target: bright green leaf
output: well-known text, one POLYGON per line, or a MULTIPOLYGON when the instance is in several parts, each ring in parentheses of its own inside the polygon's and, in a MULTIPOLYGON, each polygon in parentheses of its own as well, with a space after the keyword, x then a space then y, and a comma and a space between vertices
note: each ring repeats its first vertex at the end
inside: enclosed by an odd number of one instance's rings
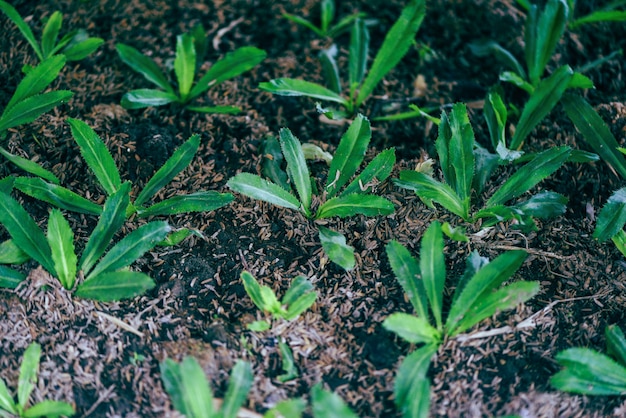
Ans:
POLYGON ((337 232, 319 225, 319 238, 325 253, 326 253, 331 261, 337 264, 347 271, 352 270, 354 267, 356 262, 354 254, 354 248, 348 245, 346 242, 345 236, 337 232))

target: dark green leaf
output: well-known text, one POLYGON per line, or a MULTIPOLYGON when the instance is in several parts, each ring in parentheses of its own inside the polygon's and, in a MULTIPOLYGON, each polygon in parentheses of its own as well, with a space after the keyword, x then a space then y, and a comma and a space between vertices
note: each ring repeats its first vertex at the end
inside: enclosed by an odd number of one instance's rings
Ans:
POLYGON ((314 32, 317 36, 324 37, 325 35, 320 28, 316 27, 313 23, 299 16, 294 15, 286 13, 283 13, 283 17, 295 23, 305 27, 309 29, 314 32))
POLYGON ((429 318, 428 309, 428 301, 423 282, 420 275, 419 266, 417 261, 406 248, 396 241, 390 241, 386 247, 386 253, 390 263, 393 272, 398 282, 399 282, 415 310, 418 317, 426 319, 429 318))
POLYGON ((30 396, 36 384, 40 361, 41 353, 41 346, 37 343, 33 342, 26 349, 23 356, 19 374, 17 396, 18 394, 18 405, 22 410, 26 409, 30 396))
POLYGON ((527 77, 522 64, 517 60, 513 54, 494 41, 490 40, 485 40, 468 43, 468 46, 473 54, 479 57, 488 57, 491 55, 498 61, 506 67, 518 74, 523 78, 527 77))
POLYGON ((430 400, 430 384, 427 374, 433 355, 437 352, 438 344, 429 344, 414 351, 405 358, 399 367, 394 384, 395 405, 402 411, 404 417, 419 418, 428 418, 429 414, 430 400))
POLYGON ((552 386, 563 391, 593 395, 626 395, 626 369, 607 356, 586 348, 573 348, 560 352, 556 357, 557 361, 566 368, 549 379, 552 386))
POLYGON ((391 148, 384 151, 377 155, 353 181, 342 191, 341 195, 347 195, 357 193, 367 193, 372 191, 377 184, 386 180, 391 173, 396 162, 395 149, 391 148))
POLYGON ((335 0, 322 0, 320 4, 321 13, 320 24, 321 31, 324 33, 328 33, 329 28, 331 23, 334 19, 335 15, 335 0))
POLYGON ((357 417, 337 394, 323 390, 321 384, 317 383, 311 390, 311 400, 313 416, 315 418, 357 418, 357 417))
POLYGON ((15 243, 13 239, 10 239, 0 243, 0 264, 12 264, 17 265, 22 264, 27 261, 31 259, 31 257, 20 249, 15 243))
POLYGON ((296 210, 300 210, 300 203, 296 197, 278 185, 263 179, 257 175, 246 173, 240 173, 230 179, 227 183, 231 190, 252 198, 264 201, 272 204, 278 206, 296 210))
POLYGON ((623 332, 619 326, 615 325, 611 325, 606 327, 605 331, 605 335, 607 348, 608 353, 612 355, 622 366, 626 366, 626 338, 623 332))
POLYGON ((336 216, 341 217, 347 217, 354 216, 359 214, 367 216, 373 216, 388 215, 394 212, 394 206, 390 201, 382 197, 374 195, 352 194, 350 195, 343 195, 331 199, 327 201, 319 207, 315 217, 317 219, 327 218, 336 216))
POLYGON ((16 104, 25 99, 40 93, 50 85, 57 77, 60 71, 66 63, 65 57, 61 56, 55 56, 44 61, 34 68, 21 80, 9 102, 6 106, 4 112, 5 114, 16 104))
POLYGON ((102 213, 102 207, 63 187, 55 184, 48 183, 40 178, 26 177, 17 177, 15 180, 15 188, 28 195, 37 199, 51 204, 59 208, 79 213, 98 215, 102 213))
POLYGON ((527 25, 525 30, 531 32, 526 37, 527 43, 526 48, 531 50, 527 52, 528 75, 531 82, 535 86, 539 83, 547 65, 553 54, 557 45, 563 34, 569 17, 569 9, 565 0, 548 0, 547 4, 538 19, 534 20, 532 25, 527 25), (528 40, 529 36, 535 37, 531 44, 533 47, 529 49, 528 40))
POLYGON ((518 74, 514 72, 510 71, 503 71, 499 76, 499 80, 510 83, 516 86, 521 89, 525 90, 527 93, 532 95, 535 89, 533 85, 528 82, 518 74))
POLYGON ((337 232, 321 226, 318 227, 320 241, 325 252, 331 261, 339 265, 345 270, 352 270, 354 267, 356 262, 354 252, 354 248, 348 245, 346 242, 345 236, 337 232))
MULTIPOLYGON (((22 273, 7 267, 0 265, 0 288, 4 288, 15 289, 20 283, 26 279, 26 275, 22 273)), ((4 407, 3 406, 1 393, 0 395, 0 408, 4 407)))
POLYGON ((282 361, 282 369, 284 374, 277 376, 277 380, 283 383, 294 379, 298 377, 298 370, 295 364, 292 352, 288 344, 280 340, 279 345, 279 350, 281 355, 282 361))
POLYGON ((369 36, 369 32, 363 19, 356 19, 352 26, 349 50, 349 76, 350 92, 354 91, 361 83, 365 74, 367 66, 367 61, 370 41, 369 36))
POLYGON ((201 367, 193 357, 188 356, 179 364, 170 359, 165 359, 160 365, 161 378, 164 387, 177 411, 189 418, 211 418, 215 416, 213 408, 213 394, 203 371, 201 367))
POLYGON ((58 11, 54 11, 50 16, 43 29, 42 34, 41 46, 42 54, 44 58, 48 58, 53 50, 55 46, 62 23, 63 18, 61 13, 58 11))
POLYGON ((104 40, 102 38, 92 37, 83 40, 77 43, 71 43, 68 47, 63 50, 63 56, 64 54, 68 61, 79 61, 85 58, 95 52, 100 46, 104 44, 104 40))
POLYGON ((400 172, 400 179, 395 179, 394 183, 399 186, 414 191, 419 197, 432 200, 438 203, 448 210, 466 220, 469 220, 469 201, 463 202, 450 186, 444 183, 440 182, 425 174, 410 170, 405 170, 400 172))
POLYGON ((236 115, 242 112, 241 108, 234 106, 187 106, 186 109, 196 112, 200 113, 213 114, 223 114, 236 115))
POLYGON ((565 212, 568 199, 562 195, 554 192, 546 191, 541 191, 527 200, 514 205, 513 207, 523 212, 525 216, 530 216, 543 219, 547 219, 561 215, 565 212))
POLYGON ((494 150, 497 150, 499 144, 506 145, 506 133, 507 109, 498 91, 492 90, 487 95, 484 106, 484 116, 488 126, 492 145, 494 150))
POLYGON ((175 214, 197 212, 208 212, 217 209, 226 205, 234 200, 234 196, 229 193, 221 193, 214 191, 203 191, 184 195, 178 195, 167 199, 161 202, 155 204, 145 209, 139 209, 137 214, 141 217, 174 215, 175 214))
POLYGON ((85 281, 79 285, 75 293, 77 297, 96 300, 104 302, 113 301, 139 296, 155 286, 154 281, 147 275, 143 273, 131 271, 113 271, 95 276, 85 281))
POLYGON ((29 173, 42 178, 52 183, 56 184, 60 184, 60 180, 51 172, 45 169, 38 164, 30 160, 10 153, 4 149, 5 148, 0 147, 0 154, 4 156, 8 160, 19 168, 29 173))
POLYGON ((593 237, 603 242, 613 237, 619 231, 623 228, 626 223, 626 187, 617 190, 610 196, 607 202, 600 211, 597 221, 596 227, 594 231, 593 237))
POLYGON ((193 27, 192 31, 190 32, 193 38, 194 46, 196 53, 196 67, 200 67, 205 58, 208 47, 208 37, 206 36, 205 29, 202 24, 199 23, 193 27))
POLYGON ((497 155, 491 153, 486 149, 475 143, 474 153, 475 169, 472 186, 474 193, 478 195, 483 192, 485 186, 495 171, 498 167, 500 162, 500 158, 505 157, 507 160, 509 155, 513 160, 520 154, 518 151, 517 155, 510 155, 514 152, 508 152, 504 155, 497 155))
POLYGON ((187 100, 194 80, 196 64, 196 53, 193 38, 190 34, 177 35, 176 52, 176 57, 174 63, 174 68, 178 84, 180 99, 183 103, 187 100))
POLYGON ((160 106, 180 101, 179 97, 174 93, 152 89, 136 89, 138 90, 133 90, 127 93, 122 97, 121 104, 125 109, 140 109, 153 106, 160 106))
POLYGON ((312 292, 314 288, 312 283, 304 276, 297 276, 293 281, 287 291, 284 295, 281 302, 285 305, 289 306, 302 296, 307 293, 312 292))
POLYGON ((483 267, 488 264, 490 260, 486 257, 481 256, 475 249, 469 255, 466 260, 466 266, 463 275, 459 279, 455 291, 453 295, 452 304, 454 304, 457 298, 461 293, 465 286, 478 271, 483 267))
POLYGON ((47 238, 48 244, 51 249, 51 254, 57 276, 64 288, 70 290, 73 288, 77 269, 77 258, 74 247, 74 234, 68 222, 58 209, 53 209, 50 213, 48 221, 47 238))
POLYGON ((441 225, 438 221, 434 221, 429 226, 423 236, 421 241, 420 260, 420 269, 423 285, 430 304, 430 307, 436 322, 437 329, 442 330, 442 314, 443 292, 446 276, 446 269, 444 257, 444 246, 441 225))
POLYGON ((56 91, 52 91, 28 97, 12 106, 10 109, 5 109, 0 120, 0 133, 10 128, 31 122, 35 120, 44 113, 67 101, 72 97, 73 93, 65 90, 60 90, 56 91))
POLYGON ((337 51, 337 46, 333 44, 328 48, 320 50, 319 56, 320 62, 324 76, 324 79, 328 88, 337 94, 341 94, 341 86, 338 67, 335 58, 337 51))
POLYGON ((287 175, 281 167, 284 160, 280 145, 276 137, 270 134, 266 136, 262 146, 262 153, 263 157, 262 162, 262 173, 273 182, 279 185, 288 192, 292 189, 289 184, 287 175))
POLYGON ((221 413, 223 418, 236 418, 239 411, 244 403, 251 388, 254 376, 250 363, 240 360, 238 360, 232 370, 230 376, 228 387, 222 404, 221 413))
POLYGON ((298 194, 305 215, 309 216, 312 199, 312 193, 310 173, 303 153, 300 141, 293 135, 289 129, 283 127, 279 134, 279 140, 283 154, 287 164, 287 173, 298 194))
POLYGON ((575 29, 580 26, 584 24, 594 23, 601 22, 622 22, 626 21, 626 11, 612 10, 610 11, 596 11, 575 20, 569 24, 570 29, 575 29))
POLYGON ((22 18, 14 7, 8 3, 4 1, 0 0, 0 10, 5 13, 10 20, 15 24, 31 46, 40 60, 44 61, 43 55, 40 48, 38 43, 33 33, 28 25, 22 18))
POLYGON ((130 46, 119 43, 116 45, 116 49, 120 58, 135 71, 141 74, 148 80, 167 92, 173 95, 175 94, 173 87, 171 86, 166 77, 157 65, 152 59, 142 54, 137 50, 130 46))
POLYGON ((346 107, 351 107, 348 101, 337 93, 318 84, 303 80, 286 78, 280 78, 265 82, 259 83, 259 89, 275 94, 286 96, 304 96, 338 103, 346 107))

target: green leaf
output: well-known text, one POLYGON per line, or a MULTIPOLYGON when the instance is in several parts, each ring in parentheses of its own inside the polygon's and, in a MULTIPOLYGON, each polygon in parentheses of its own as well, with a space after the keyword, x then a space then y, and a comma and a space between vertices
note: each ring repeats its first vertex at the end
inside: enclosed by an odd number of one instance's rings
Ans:
POLYGON ((263 179, 257 175, 246 173, 240 173, 230 179, 227 183, 231 190, 252 198, 264 201, 272 204, 278 206, 296 210, 300 210, 300 203, 297 198, 278 185, 263 179))
POLYGON ((238 360, 232 370, 230 376, 228 387, 222 404, 221 413, 223 418, 236 418, 238 412, 244 403, 251 388, 253 380, 253 372, 250 363, 240 360, 238 360))
POLYGON ((85 58, 95 52, 98 48, 104 44, 104 39, 95 37, 91 37, 78 42, 74 43, 74 39, 68 47, 63 50, 63 54, 67 59, 67 61, 79 61, 85 58))
POLYGON ((72 290, 76 276, 77 264, 77 258, 74 247, 74 234, 68 222, 58 209, 53 209, 50 213, 48 221, 47 238, 48 244, 51 249, 51 254, 57 276, 65 289, 72 290))
POLYGON ((569 82, 567 89, 581 88, 582 89, 591 89, 595 87, 593 81, 588 77, 579 72, 575 72, 569 82))
POLYGON ((55 184, 48 183, 40 178, 26 177, 17 177, 15 180, 15 188, 28 195, 37 199, 51 204, 59 208, 79 213, 98 215, 103 211, 101 206, 88 200, 66 188, 55 184))
POLYGON ((189 418, 211 418, 217 416, 213 409, 213 394, 203 370, 196 360, 192 357, 188 356, 179 364, 168 358, 163 361, 160 365, 161 378, 164 387, 169 395, 173 405, 177 411, 189 418))
POLYGON ((283 383, 294 379, 298 377, 298 370, 295 364, 294 358, 291 350, 288 344, 280 340, 279 345, 279 350, 281 355, 282 361, 282 369, 285 373, 281 375, 277 376, 277 380, 283 383))
POLYGON ((57 106, 67 101, 72 97, 73 93, 65 90, 59 90, 57 91, 52 91, 28 97, 12 106, 10 109, 5 109, 0 119, 0 133, 5 131, 13 127, 32 122, 45 113, 57 106))
MULTIPOLYGON (((20 283, 26 279, 26 275, 19 272, 10 268, 0 265, 0 288, 4 288, 15 289, 20 283)), ((2 395, 0 392, 0 408, 2 408, 2 395)))
POLYGON ((487 202, 485 206, 490 207, 506 203, 508 201, 521 195, 549 176, 561 167, 567 160, 571 152, 570 148, 566 146, 551 148, 536 155, 534 159, 517 170, 492 196, 487 202))
POLYGON ((4 1, 0 0, 0 10, 7 15, 11 21, 15 24, 31 46, 35 52, 39 59, 43 61, 43 55, 38 43, 33 33, 28 25, 22 18, 14 7, 8 3, 4 1))
POLYGON ((77 287, 76 296, 81 298, 97 300, 102 302, 117 301, 122 299, 135 297, 144 293, 155 286, 154 281, 147 275, 143 273, 131 271, 113 271, 98 275, 86 280, 77 287))
POLYGON ((371 137, 371 129, 369 120, 359 113, 342 137, 330 165, 329 171, 325 188, 326 188, 329 197, 335 196, 338 190, 345 185, 356 172, 363 160, 371 137))
POLYGON ((469 239, 466 234, 465 228, 461 227, 462 226, 452 227, 449 222, 444 222, 441 227, 442 232, 449 238, 455 241, 462 242, 469 242, 469 239))
POLYGON ((42 34, 42 39, 41 43, 42 55, 46 58, 50 56, 56 44, 57 39, 61 28, 63 19, 62 15, 59 11, 55 11, 50 16, 43 29, 42 34))
POLYGON ((622 230, 621 230, 617 232, 617 234, 612 237, 612 240, 617 249, 621 252, 624 257, 626 257, 626 231, 622 230))
POLYGON ((395 403, 402 412, 404 417, 419 418, 428 418, 429 414, 430 400, 430 383, 427 374, 433 355, 437 352, 438 344, 429 344, 414 351, 405 358, 399 367, 397 375, 395 379, 394 386, 395 403))
POLYGON ((420 317, 404 313, 393 313, 383 321, 383 327, 389 331, 393 332, 405 340, 411 343, 438 343, 441 338, 440 332, 429 323, 428 318, 420 317))
POLYGON ((354 252, 354 248, 348 245, 347 245, 345 236, 337 232, 322 226, 318 226, 320 241, 325 252, 331 261, 342 267, 343 269, 348 271, 353 269, 356 262, 354 252))
POLYGON ((135 71, 141 74, 145 78, 170 94, 175 95, 174 90, 163 73, 152 59, 142 54, 137 50, 130 46, 119 43, 116 45, 116 49, 120 58, 135 71))
POLYGON ((173 93, 152 89, 137 89, 124 94, 121 101, 121 105, 126 109, 132 110, 135 109, 140 109, 153 106, 162 106, 171 103, 180 102, 180 98, 173 93))
POLYGON ((287 191, 291 190, 290 186, 289 186, 287 174, 282 170, 281 166, 284 160, 279 142, 274 135, 268 134, 265 139, 264 139, 261 152, 263 156, 262 165, 262 174, 268 178, 273 182, 279 185, 287 191))
POLYGON ((240 275, 240 277, 244 285, 244 288, 257 308, 264 312, 269 312, 271 308, 267 305, 263 294, 262 287, 253 275, 247 271, 243 271, 240 275))
POLYGON ((155 204, 145 209, 138 209, 138 215, 141 217, 170 215, 195 212, 208 212, 222 207, 228 204, 234 200, 234 196, 229 193, 221 193, 214 191, 202 191, 185 195, 177 195, 155 204))
POLYGON ((320 22, 320 28, 323 33, 328 33, 330 25, 334 19, 335 15, 335 0, 322 0, 320 4, 321 13, 320 22))
POLYGON ((164 239, 171 230, 171 227, 165 221, 155 221, 143 225, 130 233, 123 238, 112 248, 107 253, 93 269, 86 278, 87 280, 103 273, 107 273, 127 267, 148 251, 155 247, 158 243, 164 239))
MULTIPOLYGON (((492 154, 475 142, 474 153, 475 168, 472 186, 476 195, 482 193, 487 182, 491 177, 494 172, 499 165, 500 159, 499 155, 492 154)), ((505 160, 514 160, 520 157, 522 153, 521 152, 506 150, 504 154, 501 150, 497 150, 505 160)))
POLYGON ((74 409, 69 403, 49 400, 45 400, 29 408, 23 412, 22 417, 27 418, 46 417, 73 416, 75 413, 74 409))
POLYGON ((82 253, 79 264, 79 268, 86 276, 109 245, 114 235, 122 226, 126 218, 126 210, 129 204, 130 182, 125 182, 105 202, 102 214, 82 253))
POLYGON ((313 284, 305 277, 303 276, 297 276, 291 284, 289 288, 281 300, 284 305, 290 305, 302 296, 314 290, 313 284))
POLYGON ((300 141, 293 135, 289 129, 284 128, 279 131, 279 140, 283 154, 287 164, 287 173, 297 192, 305 215, 310 216, 310 209, 312 198, 311 180, 309 170, 304 155, 300 141))
POLYGON ((234 106, 185 106, 188 110, 200 113, 213 114, 221 114, 236 115, 242 112, 241 108, 234 106))
POLYGON ((485 40, 468 43, 468 46, 473 54, 479 57, 487 57, 492 56, 506 67, 518 74, 523 78, 527 77, 523 66, 515 57, 512 53, 493 40, 485 40))
POLYGON ((469 211, 468 202, 463 202, 451 187, 444 183, 440 182, 425 174, 411 170, 405 170, 400 172, 400 179, 394 179, 394 183, 398 186, 404 188, 414 191, 420 198, 432 200, 438 203, 451 212, 459 216, 465 220, 469 219, 469 211))
POLYGON ((200 67, 206 55, 208 47, 208 40, 205 29, 202 24, 199 23, 193 27, 190 33, 193 38, 194 46, 196 53, 196 67, 200 67))
POLYGON ((404 7, 399 18, 390 29, 385 38, 382 45, 375 58, 371 68, 360 89, 356 101, 356 107, 360 106, 371 95, 375 88, 382 79, 391 69, 395 67, 408 51, 413 44, 415 36, 425 16, 425 0, 411 0, 408 5, 404 7))
POLYGON ((80 149, 81 154, 89 167, 106 193, 110 195, 117 191, 121 185, 120 175, 112 156, 105 144, 95 131, 84 122, 77 119, 68 118, 72 134, 80 149))
POLYGON ((494 150, 498 150, 498 145, 502 144, 506 146, 506 125, 508 112, 504 103, 499 93, 492 89, 487 95, 487 97, 484 103, 484 116, 487 123, 492 145, 494 150))
POLYGON ((17 265, 22 264, 30 259, 31 257, 20 249, 15 243, 13 239, 10 239, 0 243, 0 264, 13 264, 17 265))
POLYGON ((21 410, 25 409, 37 381, 37 375, 39 370, 39 366, 41 354, 41 346, 37 343, 32 342, 25 350, 20 368, 18 383, 18 405, 21 410))
POLYGON ((434 221, 429 226, 423 236, 421 241, 420 260, 420 269, 422 280, 438 330, 442 330, 442 313, 443 293, 446 276, 446 269, 444 257, 444 246, 441 225, 438 221, 434 221))
POLYGON ((316 35, 320 37, 324 37, 325 33, 319 28, 309 21, 299 16, 294 15, 286 13, 283 13, 283 17, 297 24, 305 27, 313 31, 316 35))
POLYGON ((526 138, 531 132, 558 103, 569 84, 573 76, 573 71, 569 66, 565 65, 556 70, 553 74, 539 83, 524 107, 510 145, 510 149, 519 149, 526 138))
POLYGON ((254 321, 246 325, 246 329, 256 332, 263 332, 268 330, 271 328, 271 324, 266 321, 254 321))
POLYGON ((539 82, 545 70, 547 64, 551 58, 557 45, 563 34, 568 21, 569 9, 565 0, 548 0, 547 4, 538 19, 534 18, 530 20, 525 29, 526 35, 526 55, 529 77, 532 84, 536 86, 539 82), (529 36, 535 38, 529 43, 529 36))
POLYGON ((323 390, 321 384, 317 383, 311 390, 311 403, 313 415, 314 418, 358 418, 357 416, 345 403, 337 394, 323 390))
POLYGON ((15 403, 11 394, 4 381, 0 378, 0 415, 2 415, 2 410, 3 410, 15 415, 18 415, 18 411, 15 403))
POLYGON ((366 71, 370 39, 369 38, 369 32, 363 19, 356 19, 352 26, 349 50, 349 78, 350 90, 351 92, 361 84, 366 71))
POLYGON ((337 46, 333 44, 328 48, 322 49, 318 55, 324 76, 324 79, 328 88, 337 94, 341 94, 341 85, 338 67, 335 58, 337 54, 337 46))
POLYGON ((259 89, 275 94, 286 96, 304 96, 327 101, 335 102, 340 104, 349 109, 350 105, 349 102, 343 97, 333 91, 326 88, 318 84, 303 80, 286 78, 272 79, 268 82, 263 82, 259 84, 259 89))
POLYGON ((139 207, 142 206, 161 189, 170 182, 182 171, 190 164, 199 147, 200 139, 199 135, 194 134, 181 146, 180 146, 156 173, 152 177, 144 187, 140 194, 136 198, 134 204, 139 207))
POLYGON ((180 99, 183 103, 187 100, 193 84, 195 74, 196 62, 196 55, 193 38, 190 34, 177 35, 176 52, 176 57, 174 61, 174 68, 178 84, 180 99))
POLYGON ((57 77, 60 71, 64 66, 66 62, 65 56, 55 56, 44 61, 35 67, 21 80, 9 102, 6 106, 4 112, 5 114, 16 104, 28 98, 40 93, 50 85, 57 77))
POLYGON ((604 11, 596 11, 589 14, 573 21, 569 24, 569 28, 573 30, 580 26, 584 24, 603 22, 622 22, 626 21, 626 11, 614 10, 608 11, 604 11))
POLYGON ((453 305, 467 284, 478 271, 491 261, 486 257, 481 256, 475 249, 469 255, 466 260, 466 264, 465 269, 463 275, 459 278, 452 300, 453 305))
POLYGON ((626 338, 623 332, 619 326, 615 325, 611 325, 606 327, 605 331, 605 335, 607 348, 608 353, 614 357, 622 366, 626 365, 626 338))
POLYGON ((350 195, 342 195, 331 199, 327 201, 319 207, 315 219, 322 219, 337 216, 343 218, 357 215, 359 214, 372 217, 375 216, 388 215, 394 212, 394 206, 390 201, 382 197, 374 195, 352 194, 350 195))
POLYGON ((266 412, 263 416, 263 418, 302 418, 302 415, 306 409, 307 405, 305 401, 301 398, 296 398, 294 399, 287 399, 279 402, 271 409, 266 412))
POLYGON ((485 298, 489 293, 511 277, 519 268, 526 257, 526 252, 519 250, 506 252, 484 266, 469 280, 452 305, 445 325, 448 335, 454 335, 459 325, 475 304, 485 298))
POLYGON ((416 312, 417 316, 426 320, 429 318, 428 309, 428 301, 423 281, 420 275, 419 265, 416 259, 410 254, 409 250, 393 239, 386 245, 386 253, 390 263, 393 272, 398 282, 399 282, 416 312))
POLYGON ((626 223, 626 186, 614 192, 609 198, 607 202, 600 211, 599 215, 598 215, 596 227, 593 234, 593 237, 601 242, 603 242, 613 237, 623 228, 626 223))
POLYGON ((513 208, 517 209, 523 212, 525 216, 530 216, 538 218, 546 219, 558 216, 565 213, 568 200, 565 196, 554 192, 546 191, 542 191, 533 196, 529 199, 513 206, 513 208))
POLYGON ((533 297, 540 291, 540 286, 538 282, 529 282, 523 281, 513 283, 503 288, 482 297, 474 303, 466 314, 458 323, 453 334, 448 334, 451 336, 464 332, 483 320, 491 316, 500 311, 512 309, 533 297))
POLYGON ((589 103, 583 98, 579 96, 571 94, 564 94, 561 101, 567 115, 581 133, 583 137, 592 148, 607 164, 615 169, 622 178, 626 179, 626 160, 622 154, 617 150, 619 144, 611 132, 607 125, 589 103))
POLYGON ((443 173, 448 173, 446 180, 448 184, 452 186, 459 198, 468 206, 472 188, 472 182, 474 174, 474 135, 467 112, 466 105, 457 102, 454 106, 449 118, 442 117, 442 123, 439 128, 439 136, 435 145, 439 155, 442 167, 446 167, 443 173))
POLYGON ((514 72, 510 71, 503 71, 499 76, 499 80, 510 83, 516 86, 521 89, 525 90, 528 94, 532 95, 535 89, 533 85, 528 82, 518 74, 514 72))
POLYGON ((367 193, 373 191, 375 185, 384 181, 388 178, 396 162, 395 149, 391 148, 383 151, 375 157, 355 179, 342 191, 341 196, 357 193, 367 193))
POLYGON ((8 194, 0 192, 0 222, 6 229, 18 247, 32 258, 42 265, 44 269, 54 275, 56 275, 51 254, 51 250, 47 243, 45 235, 32 218, 23 208, 21 205, 8 194))
POLYGON ((291 321, 291 320, 295 319, 306 310, 310 308, 315 302, 317 298, 317 292, 309 292, 301 296, 292 303, 288 305, 287 312, 283 315, 284 319, 291 321))
POLYGON ((558 353, 555 359, 565 368, 550 379, 550 384, 559 390, 590 395, 626 395, 626 369, 607 356, 586 348, 571 348, 558 353))
POLYGON ((60 180, 51 172, 45 169, 38 164, 30 160, 10 153, 4 149, 5 148, 0 147, 0 154, 4 156, 8 160, 19 168, 29 173, 42 178, 52 183, 56 184, 60 184, 60 180))

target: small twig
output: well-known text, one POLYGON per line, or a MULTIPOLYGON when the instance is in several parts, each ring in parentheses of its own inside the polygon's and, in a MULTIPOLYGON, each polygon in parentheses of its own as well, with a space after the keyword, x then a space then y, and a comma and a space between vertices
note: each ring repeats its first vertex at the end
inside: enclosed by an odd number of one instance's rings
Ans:
POLYGON ((119 319, 105 313, 99 311, 95 311, 95 314, 100 317, 108 320, 123 329, 129 332, 133 333, 143 339, 144 334, 135 328, 131 326, 119 319))
POLYGON ((88 417, 92 415, 92 414, 99 405, 106 400, 113 391, 115 387, 114 385, 111 385, 104 393, 100 395, 96 401, 82 416, 83 417, 88 417))
POLYGON ((217 31, 216 36, 213 38, 212 43, 213 48, 217 51, 219 49, 219 45, 223 36, 230 31, 239 24, 243 22, 245 18, 241 17, 231 22, 228 26, 217 31))
POLYGON ((575 257, 574 255, 566 256, 559 255, 554 253, 545 251, 528 248, 522 248, 514 246, 506 245, 485 245, 484 248, 496 249, 507 250, 521 250, 525 251, 530 254, 540 256, 562 260, 574 259, 575 257))
POLYGON ((243 250, 239 249, 239 255, 243 266, 246 271, 250 271, 247 261, 246 261, 242 251, 243 250))

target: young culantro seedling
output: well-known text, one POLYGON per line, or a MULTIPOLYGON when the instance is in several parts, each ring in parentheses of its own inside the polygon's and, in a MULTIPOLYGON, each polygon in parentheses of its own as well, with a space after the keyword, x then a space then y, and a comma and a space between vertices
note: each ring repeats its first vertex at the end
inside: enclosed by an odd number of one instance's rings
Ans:
POLYGON ((349 27, 355 20, 364 16, 364 13, 356 13, 352 15, 344 17, 335 24, 332 24, 335 17, 336 8, 336 4, 334 0, 320 0, 320 24, 318 27, 311 21, 299 16, 287 13, 283 13, 284 17, 298 24, 311 30, 318 36, 322 38, 334 38, 349 28, 349 27))
MULTIPOLYGON (((362 162, 371 137, 371 129, 368 119, 359 114, 342 137, 331 163, 328 176, 321 196, 324 200, 314 213, 311 206, 313 201, 313 186, 302 145, 289 129, 281 129, 279 139, 286 165, 286 169, 290 184, 279 184, 266 180, 255 174, 241 173, 230 179, 227 184, 232 190, 252 198, 268 202, 275 205, 299 211, 308 218, 319 219, 334 217, 348 217, 360 214, 367 216, 387 215, 394 212, 393 204, 385 198, 371 194, 374 183, 384 181, 389 175, 395 163, 395 153, 393 149, 384 151, 374 158, 358 176, 348 184, 349 180, 354 176, 362 162)), ((348 270, 354 268, 355 260, 352 248, 347 245, 344 235, 319 225, 319 235, 322 245, 330 260, 348 270)))

